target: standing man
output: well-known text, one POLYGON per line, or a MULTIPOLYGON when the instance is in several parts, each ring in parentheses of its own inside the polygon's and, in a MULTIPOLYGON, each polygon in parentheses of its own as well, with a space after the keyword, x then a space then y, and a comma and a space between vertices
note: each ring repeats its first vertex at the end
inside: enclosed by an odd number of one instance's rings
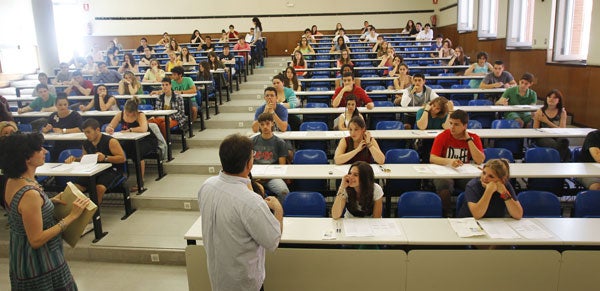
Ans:
MULTIPOLYGON (((526 73, 519 79, 519 85, 506 89, 501 98, 496 103, 496 105, 535 105, 537 101, 537 95, 534 90, 530 89, 534 82, 534 76, 530 73, 526 73)), ((532 117, 531 112, 507 112, 503 115, 505 119, 511 119, 516 121, 523 127, 531 128, 532 117)))
POLYGON ((276 88, 272 87, 267 87, 264 91, 265 104, 257 108, 252 126, 253 132, 259 132, 260 125, 258 120, 260 115, 264 112, 273 114, 273 120, 277 130, 283 132, 287 131, 288 123, 288 112, 286 107, 280 103, 277 103, 277 92, 276 88))
POLYGON ((83 78, 82 72, 78 70, 73 72, 71 81, 64 90, 67 95, 76 96, 89 96, 93 91, 93 83, 90 81, 83 78))
POLYGON ((253 165, 253 156, 252 143, 249 138, 237 134, 226 137, 219 147, 219 156, 223 170, 216 176, 207 179, 199 191, 198 196, 199 209, 202 216, 202 226, 203 242, 207 257, 207 264, 212 290, 261 290, 265 277, 265 250, 274 251, 278 246, 283 228, 283 208, 277 199, 273 197, 262 198, 247 187, 251 183, 248 177, 253 165))
MULTIPOLYGON (((462 110, 455 110, 450 116, 448 121, 450 128, 445 130, 436 136, 430 154, 430 162, 434 164, 456 168, 472 161, 477 164, 482 164, 485 159, 481 140, 479 136, 473 133, 467 132, 468 114, 462 110)), ((450 201, 451 194, 454 190, 454 184, 463 189, 471 179, 434 179, 433 182, 437 193, 442 200, 444 212, 450 217, 450 201)))
MULTIPOLYGON (((82 126, 86 139, 83 143, 83 155, 90 154, 97 154, 97 163, 111 163, 112 167, 105 170, 97 176, 96 185, 96 191, 98 199, 98 204, 102 203, 103 196, 107 190, 116 185, 116 183, 126 175, 124 172, 125 154, 118 140, 109 135, 102 134, 99 122, 96 119, 90 118, 84 122, 82 126)), ((85 191, 86 187, 89 183, 89 178, 85 177, 81 177, 76 181, 76 185, 81 191, 85 191)), ((64 163, 71 163, 75 161, 80 161, 82 157, 69 156, 64 163)))
POLYGON ((372 109, 374 106, 372 99, 367 95, 366 91, 359 86, 355 86, 354 77, 352 72, 345 72, 342 77, 343 86, 336 89, 332 98, 332 107, 336 108, 341 106, 344 107, 346 106, 346 96, 350 94, 356 95, 357 107, 364 106, 368 109, 372 109))

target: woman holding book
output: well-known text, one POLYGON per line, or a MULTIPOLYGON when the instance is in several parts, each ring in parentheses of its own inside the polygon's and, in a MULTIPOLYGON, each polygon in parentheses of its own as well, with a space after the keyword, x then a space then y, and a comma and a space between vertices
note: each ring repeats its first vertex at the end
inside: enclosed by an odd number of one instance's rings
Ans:
POLYGON ((12 290, 78 290, 64 257, 61 233, 74 221, 81 215, 84 209, 89 203, 89 199, 76 199, 73 203, 73 207, 69 215, 57 222, 54 217, 54 203, 64 204, 60 200, 60 194, 50 199, 35 179, 36 168, 43 165, 47 152, 42 146, 44 139, 40 133, 22 134, 18 133, 0 138, 0 168, 7 179, 4 201, 6 203, 10 226, 9 271, 12 290))

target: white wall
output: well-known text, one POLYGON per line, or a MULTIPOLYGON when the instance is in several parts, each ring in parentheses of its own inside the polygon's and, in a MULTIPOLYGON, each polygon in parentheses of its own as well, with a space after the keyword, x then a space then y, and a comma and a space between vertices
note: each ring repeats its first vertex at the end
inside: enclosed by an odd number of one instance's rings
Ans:
POLYGON ((129 1, 105 0, 90 0, 90 14, 94 17, 159 17, 182 16, 208 16, 241 15, 242 17, 207 19, 179 20, 112 20, 108 21, 98 20, 93 20, 93 35, 99 36, 160 34, 165 31, 174 34, 187 34, 198 28, 201 32, 216 33, 232 24, 241 32, 247 32, 252 25, 251 19, 253 15, 265 15, 286 14, 290 15, 283 17, 260 17, 265 31, 299 31, 316 24, 321 30, 330 30, 334 29, 336 22, 341 22, 346 29, 361 29, 364 20, 368 20, 377 28, 396 28, 403 27, 408 19, 428 23, 431 13, 401 14, 392 15, 385 14, 358 16, 323 16, 297 17, 292 14, 327 13, 401 11, 429 10, 433 9, 433 4, 428 1, 400 0, 371 0, 366 3, 362 1, 332 0, 321 1, 317 0, 255 0, 239 1, 231 0, 227 1, 228 5, 214 5, 216 1, 179 1, 167 2, 163 0, 129 1), (287 7, 288 3, 294 7, 287 7))

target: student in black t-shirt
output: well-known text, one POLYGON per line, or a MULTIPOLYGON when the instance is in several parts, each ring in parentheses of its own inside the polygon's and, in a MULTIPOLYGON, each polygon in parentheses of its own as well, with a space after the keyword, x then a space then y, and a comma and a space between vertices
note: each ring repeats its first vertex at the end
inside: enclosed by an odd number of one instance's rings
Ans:
MULTIPOLYGON (((76 111, 70 110, 66 93, 62 92, 58 94, 55 104, 57 111, 52 113, 48 119, 47 124, 40 129, 44 133, 52 133, 59 134, 76 133, 81 132, 82 116, 76 111)), ((56 142, 51 152, 52 161, 56 161, 62 150, 67 149, 80 147, 80 142, 76 141, 71 141, 67 142, 62 141, 56 142)))

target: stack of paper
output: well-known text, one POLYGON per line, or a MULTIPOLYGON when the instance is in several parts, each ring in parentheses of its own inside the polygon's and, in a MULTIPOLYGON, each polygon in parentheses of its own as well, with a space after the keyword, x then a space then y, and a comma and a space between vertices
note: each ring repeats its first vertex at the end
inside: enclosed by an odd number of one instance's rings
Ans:
POLYGON ((466 237, 481 236, 486 234, 485 232, 479 225, 475 219, 471 217, 472 218, 449 219, 450 224, 453 229, 459 237, 466 237))

